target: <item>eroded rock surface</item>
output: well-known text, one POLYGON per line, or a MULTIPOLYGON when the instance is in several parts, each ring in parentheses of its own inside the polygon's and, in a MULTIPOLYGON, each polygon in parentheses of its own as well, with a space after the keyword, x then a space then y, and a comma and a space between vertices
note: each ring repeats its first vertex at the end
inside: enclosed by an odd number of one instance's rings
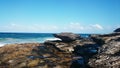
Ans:
POLYGON ((15 44, 11 44, 4 46, 0 48, 0 66, 8 66, 5 68, 10 68, 8 67, 15 68, 90 68, 88 67, 97 68, 120 68, 120 34, 118 31, 117 33, 113 33, 101 35, 90 35, 90 37, 87 37, 83 38, 76 34, 70 33, 66 33, 54 34, 55 37, 62 39, 63 40, 46 41, 43 43, 33 43, 15 44), (61 37, 58 37, 59 36, 61 37))
POLYGON ((90 59, 89 58, 89 63, 87 63, 91 66, 89 67, 98 68, 120 68, 120 39, 119 41, 120 37, 120 34, 117 33, 116 35, 114 34, 100 35, 100 38, 104 41, 106 42, 99 48, 98 53, 99 54, 97 54, 90 59))
POLYGON ((11 67, 14 68, 58 68, 56 67, 63 68, 70 68, 72 58, 71 57, 71 53, 68 53, 60 51, 55 47, 53 46, 55 45, 47 45, 36 43, 27 43, 25 44, 15 44, 7 45, 1 48, 0 49, 0 66, 4 67, 7 66, 7 68, 11 67))
POLYGON ((80 35, 72 33, 70 33, 64 32, 66 33, 62 33, 54 34, 54 36, 61 39, 62 41, 69 42, 79 39, 80 39, 80 35))

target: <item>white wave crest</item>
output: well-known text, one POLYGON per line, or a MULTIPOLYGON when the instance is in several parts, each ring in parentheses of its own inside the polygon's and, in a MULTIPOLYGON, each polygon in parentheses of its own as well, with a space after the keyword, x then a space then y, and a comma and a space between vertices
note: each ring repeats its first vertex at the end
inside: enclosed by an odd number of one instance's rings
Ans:
POLYGON ((6 45, 7 44, 1 43, 0 42, 0 47, 2 47, 6 45))
POLYGON ((61 39, 57 38, 48 38, 44 40, 48 41, 52 41, 59 40, 61 41, 61 39))

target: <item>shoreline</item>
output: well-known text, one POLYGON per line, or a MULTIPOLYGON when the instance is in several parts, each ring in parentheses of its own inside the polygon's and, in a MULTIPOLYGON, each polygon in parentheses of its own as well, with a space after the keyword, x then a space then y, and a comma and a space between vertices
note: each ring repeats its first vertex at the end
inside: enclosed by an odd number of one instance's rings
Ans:
POLYGON ((2 47, 6 45, 17 44, 21 44, 34 43, 44 43, 46 41, 51 41, 60 40, 62 39, 56 38, 46 38, 45 41, 41 42, 23 42, 13 43, 15 42, 11 43, 0 43, 0 47, 2 47))
POLYGON ((0 55, 1 53, 0 60, 0 66, 4 66, 6 65, 14 67, 12 68, 18 67, 16 68, 28 67, 30 68, 35 67, 52 68, 56 67, 61 68, 81 68, 79 67, 85 68, 89 67, 98 68, 96 67, 100 68, 104 65, 104 67, 105 67, 109 66, 104 64, 108 64, 111 62, 116 62, 116 63, 108 67, 114 67, 118 66, 119 61, 115 61, 120 59, 120 57, 116 57, 118 56, 117 53, 119 53, 120 49, 120 42, 119 44, 120 38, 120 33, 115 33, 100 35, 90 35, 89 37, 85 38, 79 36, 79 35, 71 33, 59 33, 61 34, 57 34, 53 35, 57 38, 59 38, 62 40, 54 39, 49 39, 49 41, 46 41, 42 43, 22 43, 8 44, 2 47, 0 47, 0 55), (117 60, 108 60, 107 59, 109 58, 111 59, 113 58, 117 60), (111 57, 107 54, 115 55, 111 57), (98 59, 93 57, 97 56, 96 57, 100 58, 98 59), (96 62, 97 61, 98 61, 101 60, 100 63, 96 62), (96 66, 99 65, 100 67, 96 66), (106 59, 108 62, 107 61, 106 63, 106 59), (100 57, 101 56, 103 57, 100 57), (106 56, 108 57, 105 57, 106 56))

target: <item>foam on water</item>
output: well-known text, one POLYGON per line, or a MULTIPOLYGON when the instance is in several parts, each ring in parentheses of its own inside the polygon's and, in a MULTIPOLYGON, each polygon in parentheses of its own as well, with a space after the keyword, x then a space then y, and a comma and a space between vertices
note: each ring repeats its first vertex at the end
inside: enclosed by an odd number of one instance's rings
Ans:
POLYGON ((0 47, 2 47, 6 45, 7 44, 1 43, 0 42, 0 47))
POLYGON ((47 38, 44 40, 49 41, 60 40, 62 39, 56 38, 47 38))
MULTIPOLYGON (((62 40, 58 38, 55 38, 52 33, 0 33, 0 47, 5 45, 6 44, 22 43, 42 43, 46 41, 51 41, 58 40, 62 40)), ((80 34, 84 37, 88 36, 88 34, 80 34)))

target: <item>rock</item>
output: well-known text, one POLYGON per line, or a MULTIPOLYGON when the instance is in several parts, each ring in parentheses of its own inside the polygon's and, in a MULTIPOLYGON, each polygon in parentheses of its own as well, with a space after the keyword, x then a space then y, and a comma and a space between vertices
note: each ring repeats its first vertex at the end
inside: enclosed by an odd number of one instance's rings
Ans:
POLYGON ((101 35, 92 35, 90 36, 93 41, 99 45, 101 45, 105 43, 105 41, 99 36, 101 35))
POLYGON ((120 37, 119 37, 114 40, 116 41, 120 41, 120 37))
MULTIPOLYGON (((98 54, 97 54, 91 58, 89 60, 88 65, 93 68, 120 68, 120 42, 117 40, 114 39, 118 39, 119 36, 114 36, 114 38, 112 37, 107 37, 107 39, 112 39, 108 41, 110 42, 107 42, 100 47, 98 51, 98 54)), ((104 38, 103 36, 102 38, 104 38)))
POLYGON ((55 48, 60 51, 70 53, 72 53, 74 45, 73 46, 70 42, 69 44, 64 42, 58 41, 47 41, 43 44, 50 46, 54 46, 52 47, 55 48))
POLYGON ((8 63, 11 64, 15 61, 13 60, 9 60, 8 63))
POLYGON ((101 35, 92 35, 89 37, 81 38, 78 34, 68 33, 64 33, 54 34, 55 37, 62 39, 62 41, 60 40, 52 40, 46 41, 43 43, 32 43, 16 44, 12 44, 4 46, 0 48, 0 66, 10 65, 14 66, 11 68, 16 68, 14 67, 21 68, 42 68, 89 68, 87 67, 100 68, 120 68, 120 33, 118 32, 114 33, 101 35))
POLYGON ((116 33, 113 33, 100 35, 92 35, 90 36, 92 40, 98 44, 98 45, 102 45, 111 41, 112 40, 120 41, 120 32, 116 33))
POLYGON ((73 57, 72 63, 70 68, 87 68, 85 66, 85 62, 83 58, 81 57, 73 57))
POLYGON ((86 60, 90 59, 88 58, 97 53, 98 45, 90 38, 82 38, 80 39, 72 40, 71 42, 57 41, 46 41, 44 44, 51 49, 53 50, 55 50, 51 48, 54 48, 58 50, 58 51, 67 53, 70 54, 68 53, 72 54, 72 53, 76 56, 81 56, 85 58, 83 59, 78 59, 72 60, 72 63, 71 68, 78 68, 83 67, 81 68, 86 68, 87 66, 86 67, 87 61, 86 60))
POLYGON ((115 32, 120 32, 120 28, 118 28, 113 31, 115 32))
POLYGON ((20 64, 15 67, 17 68, 26 68, 27 66, 26 67, 27 63, 25 62, 24 62, 20 63, 20 64))
POLYGON ((99 35, 99 37, 112 37, 119 36, 120 34, 120 32, 114 32, 116 33, 111 33, 107 34, 99 35))
POLYGON ((64 33, 54 34, 53 33, 54 37, 59 38, 63 41, 66 42, 70 42, 81 38, 80 35, 71 33, 66 33, 68 32, 64 33))
POLYGON ((79 46, 74 47, 74 49, 73 53, 80 56, 85 56, 89 58, 89 56, 91 56, 97 53, 98 45, 94 44, 84 44, 83 46, 77 45, 79 46))
POLYGON ((48 67, 46 67, 48 68, 51 67, 49 68, 53 68, 57 66, 61 65, 61 68, 65 68, 63 67, 69 68, 70 64, 71 59, 72 61, 71 57, 71 53, 68 53, 59 49, 56 44, 58 44, 58 42, 55 42, 53 43, 49 41, 46 42, 46 44, 45 42, 43 46, 38 46, 32 50, 36 53, 37 53, 38 56, 43 56, 44 58, 35 57, 40 59, 40 61, 38 65, 40 65, 40 67, 43 67, 47 64, 48 67))
POLYGON ((39 59, 34 59, 36 60, 32 60, 28 62, 27 66, 30 67, 34 67, 38 65, 39 61, 39 59))

